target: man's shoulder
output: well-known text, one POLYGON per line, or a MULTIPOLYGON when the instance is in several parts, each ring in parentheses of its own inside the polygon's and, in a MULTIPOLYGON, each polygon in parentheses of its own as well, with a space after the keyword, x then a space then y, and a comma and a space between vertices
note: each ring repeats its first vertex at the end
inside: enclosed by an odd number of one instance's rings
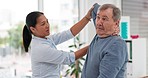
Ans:
POLYGON ((125 40, 119 36, 117 36, 113 37, 113 39, 114 41, 125 42, 125 40))
POLYGON ((122 45, 126 45, 126 43, 124 39, 119 36, 114 37, 113 40, 112 38, 113 44, 122 45))

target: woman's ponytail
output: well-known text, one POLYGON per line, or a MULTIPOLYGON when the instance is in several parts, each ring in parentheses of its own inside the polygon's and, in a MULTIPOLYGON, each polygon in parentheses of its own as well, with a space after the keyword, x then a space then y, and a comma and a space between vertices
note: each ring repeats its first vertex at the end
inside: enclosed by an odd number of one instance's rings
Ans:
POLYGON ((25 49, 26 52, 28 52, 28 49, 32 39, 32 34, 30 28, 31 27, 35 27, 37 23, 37 18, 42 15, 43 15, 43 13, 38 11, 36 11, 29 13, 26 17, 26 23, 24 24, 26 24, 23 29, 23 45, 25 49))
POLYGON ((31 33, 28 27, 25 25, 23 29, 23 45, 24 47, 26 52, 28 52, 28 50, 32 37, 31 33))

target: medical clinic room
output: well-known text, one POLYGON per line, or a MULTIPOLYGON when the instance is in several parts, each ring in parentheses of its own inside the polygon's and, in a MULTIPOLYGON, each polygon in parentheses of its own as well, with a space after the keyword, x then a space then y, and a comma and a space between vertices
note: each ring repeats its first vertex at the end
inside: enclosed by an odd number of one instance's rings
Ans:
POLYGON ((0 0, 0 78, 148 78, 148 0, 0 0))

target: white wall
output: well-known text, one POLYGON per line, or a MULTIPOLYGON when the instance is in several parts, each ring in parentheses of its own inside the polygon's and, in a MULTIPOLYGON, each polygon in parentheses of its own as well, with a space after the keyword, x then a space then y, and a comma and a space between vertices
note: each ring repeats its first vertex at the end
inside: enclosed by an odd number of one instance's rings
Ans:
POLYGON ((139 38, 137 39, 133 39, 132 42, 132 55, 133 59, 132 57, 133 69, 132 67, 133 71, 133 78, 139 78, 145 76, 146 76, 146 62, 147 64, 146 57, 146 46, 147 48, 146 44, 147 40, 146 42, 146 38, 139 38))

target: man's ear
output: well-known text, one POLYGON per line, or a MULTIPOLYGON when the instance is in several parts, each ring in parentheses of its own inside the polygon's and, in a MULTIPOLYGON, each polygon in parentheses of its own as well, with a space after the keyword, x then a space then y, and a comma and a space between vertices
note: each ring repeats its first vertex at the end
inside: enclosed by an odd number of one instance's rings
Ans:
POLYGON ((34 33, 35 33, 35 29, 36 30, 34 27, 30 27, 31 32, 34 33))

